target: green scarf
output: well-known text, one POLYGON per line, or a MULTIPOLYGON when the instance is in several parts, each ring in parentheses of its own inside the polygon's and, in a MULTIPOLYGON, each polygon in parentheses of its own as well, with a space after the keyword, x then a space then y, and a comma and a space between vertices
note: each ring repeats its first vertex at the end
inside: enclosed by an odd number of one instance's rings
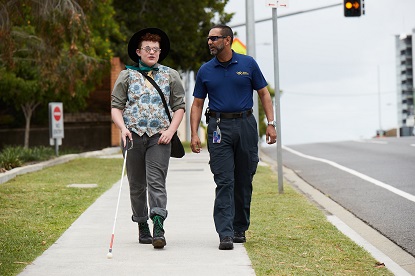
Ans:
POLYGON ((151 67, 148 66, 141 61, 141 59, 140 58, 139 63, 142 66, 136 67, 138 66, 132 66, 126 65, 126 68, 143 72, 147 73, 151 71, 157 71, 160 69, 158 68, 153 66, 151 67))

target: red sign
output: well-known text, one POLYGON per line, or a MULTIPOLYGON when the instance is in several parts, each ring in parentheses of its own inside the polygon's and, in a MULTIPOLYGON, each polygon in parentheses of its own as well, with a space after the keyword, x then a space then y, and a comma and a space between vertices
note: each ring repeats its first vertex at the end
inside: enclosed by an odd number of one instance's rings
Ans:
POLYGON ((53 115, 55 120, 58 121, 61 119, 62 115, 61 111, 59 107, 60 106, 56 106, 53 111, 53 115))
POLYGON ((61 102, 50 102, 49 105, 49 127, 50 141, 50 145, 61 145, 62 141, 61 141, 64 136, 64 117, 63 106, 61 102))

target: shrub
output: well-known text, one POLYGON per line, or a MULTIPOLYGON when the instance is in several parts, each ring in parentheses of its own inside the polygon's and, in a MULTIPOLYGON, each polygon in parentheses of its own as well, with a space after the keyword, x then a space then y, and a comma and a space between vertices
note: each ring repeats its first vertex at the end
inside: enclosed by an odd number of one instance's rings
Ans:
POLYGON ((21 160, 24 162, 38 161, 42 161, 50 159, 54 154, 53 148, 41 146, 40 147, 36 147, 22 150, 21 160))
POLYGON ((43 146, 26 149, 24 147, 18 146, 10 147, 12 146, 6 146, 0 154, 0 167, 1 167, 7 170, 13 169, 13 168, 22 166, 22 164, 27 162, 42 161, 50 159, 54 156, 54 152, 52 148, 45 147, 43 146))
POLYGON ((19 147, 6 147, 0 154, 0 167, 5 168, 3 169, 9 170, 22 165, 22 161, 19 158, 19 151, 23 148, 19 147))

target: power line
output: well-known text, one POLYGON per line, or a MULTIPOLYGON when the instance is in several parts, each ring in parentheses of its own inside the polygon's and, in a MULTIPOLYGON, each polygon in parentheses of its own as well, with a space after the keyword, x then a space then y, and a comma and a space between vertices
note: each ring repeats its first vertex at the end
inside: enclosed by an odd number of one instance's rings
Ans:
MULTIPOLYGON (((341 3, 337 3, 339 4, 334 4, 322 7, 306 10, 299 11, 282 15, 277 16, 278 19, 291 16, 309 12, 317 11, 320 10, 330 8, 337 6, 344 5, 341 3)), ((272 20, 272 16, 271 18, 267 18, 254 21, 256 22, 254 23, 259 23, 272 20)), ((241 23, 239 24, 232 25, 229 27, 234 28, 244 26, 247 24, 245 23, 241 23)))

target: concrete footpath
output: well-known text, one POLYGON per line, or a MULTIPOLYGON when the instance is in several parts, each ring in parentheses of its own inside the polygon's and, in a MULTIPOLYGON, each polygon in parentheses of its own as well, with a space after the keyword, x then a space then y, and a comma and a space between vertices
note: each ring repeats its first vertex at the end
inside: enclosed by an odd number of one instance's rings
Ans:
MULTIPOLYGON (((188 153, 183 159, 172 158, 167 179, 168 199, 168 217, 165 223, 167 246, 161 250, 155 250, 152 245, 143 245, 138 243, 138 232, 137 225, 131 221, 128 180, 124 177, 113 248, 113 259, 107 259, 119 190, 120 180, 116 183, 82 214, 58 240, 19 275, 25 276, 42 275, 86 275, 90 276, 127 275, 256 275, 243 245, 236 243, 233 251, 218 251, 219 240, 215 230, 212 216, 215 186, 208 162, 208 153, 205 149, 201 154, 188 153)), ((415 259, 392 242, 357 218, 325 195, 321 193, 302 180, 291 170, 284 168, 284 180, 319 206, 327 215, 327 219, 342 232, 365 249, 395 275, 415 275, 415 259)), ((0 184, 18 175, 61 163, 80 157, 115 158, 123 159, 117 148, 109 148, 101 151, 89 152, 78 155, 63 156, 54 160, 13 170, 4 174, 0 174, 0 184)), ((272 170, 277 171, 274 160, 261 153, 261 160, 271 165, 272 170)), ((121 178, 122 164, 120 161, 119 175, 121 178)))
MULTIPOLYGON (((155 250, 152 245, 138 244, 138 232, 137 225, 131 221, 128 180, 124 177, 117 221, 116 225, 112 259, 107 259, 120 184, 120 180, 116 183, 82 214, 56 242, 21 273, 22 276, 47 275, 86 275, 90 276, 99 275, 205 275, 255 275, 246 251, 242 244, 236 244, 233 251, 223 251, 218 249, 219 240, 215 230, 212 216, 215 186, 208 162, 208 154, 206 150, 199 154, 188 153, 183 159, 172 158, 167 179, 168 201, 168 217, 165 223, 165 233, 167 244, 163 250, 155 250)), ((122 158, 120 154, 100 157, 103 158, 122 158)), ((122 165, 120 165, 120 176, 121 178, 122 165)))

